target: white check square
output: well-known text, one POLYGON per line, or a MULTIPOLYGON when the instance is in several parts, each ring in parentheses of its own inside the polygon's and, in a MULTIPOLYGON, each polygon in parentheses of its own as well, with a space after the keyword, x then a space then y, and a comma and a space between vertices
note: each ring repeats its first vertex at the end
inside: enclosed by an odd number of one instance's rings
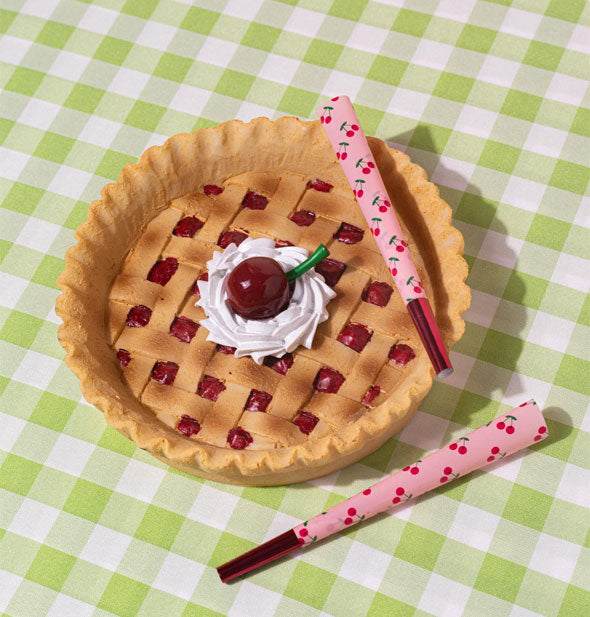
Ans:
POLYGON ((244 2, 243 0, 229 0, 223 9, 224 14, 248 20, 252 20, 256 15, 264 0, 248 0, 248 2, 244 2))
POLYGON ((347 47, 350 47, 375 54, 379 53, 388 34, 387 30, 364 24, 357 23, 354 28, 347 42, 347 47))
POLYGON ((46 617, 91 617, 95 610, 95 607, 77 599, 59 593, 49 611, 46 617))
POLYGON ((471 592, 471 588, 463 584, 451 580, 434 573, 431 573, 427 584, 417 607, 438 617, 456 617, 463 614, 468 599, 471 592))
POLYGON ((549 576, 563 581, 569 583, 571 580, 582 547, 562 539, 542 533, 539 536, 529 567, 549 576))
POLYGON ((192 597, 193 592, 205 569, 205 565, 185 558, 176 554, 169 552, 166 557, 158 574, 152 585, 155 588, 175 596, 188 600, 192 597))
POLYGON ((417 448, 428 450, 435 450, 439 448, 448 424, 448 420, 443 418, 419 411, 417 411, 413 419, 403 430, 398 437, 400 441, 407 443, 417 448))
POLYGON ((0 288, 2 292, 0 295, 0 305, 11 309, 15 307, 29 283, 27 280, 0 271, 0 288))
POLYGON ((331 98, 336 95, 346 95, 353 101, 354 101, 364 81, 364 79, 360 77, 334 70, 332 70, 322 90, 322 94, 327 97, 331 98))
POLYGON ((89 118, 86 124, 80 133, 79 140, 105 148, 109 148, 112 144, 119 131, 121 128, 121 124, 92 114, 89 118))
POLYGON ((287 22, 284 27, 284 30, 309 37, 314 38, 322 24, 325 18, 324 14, 297 7, 294 7, 292 12, 287 22))
POLYGON ((560 253, 558 260, 551 277, 551 281, 586 293, 590 290, 590 285, 589 264, 587 260, 564 253, 560 253))
POLYGON ((223 67, 227 67, 230 61, 238 48, 238 44, 231 42, 209 37, 208 36, 197 54, 197 60, 205 63, 223 67))
POLYGON ((59 360, 28 349, 25 355, 13 375, 13 379, 40 389, 45 390, 48 386, 56 372, 63 362, 59 360))
POLYGON ((396 88, 394 94, 389 103, 387 110, 390 114, 399 115, 418 120, 422 115, 426 106, 430 100, 430 96, 422 93, 402 88, 396 88))
POLYGON ((501 199, 502 202, 531 212, 537 212, 539 204, 543 196, 546 189, 546 185, 515 176, 511 176, 509 179, 501 199))
POLYGON ((353 540, 345 559, 340 569, 339 576, 376 591, 379 589, 392 558, 392 556, 353 540))
POLYGON ((566 501, 572 502, 586 508, 590 508, 590 469, 585 469, 571 464, 567 463, 556 493, 557 497, 566 501))
POLYGON ((527 38, 532 39, 542 19, 542 15, 531 12, 513 8, 508 8, 503 22, 500 28, 501 32, 527 38))
POLYGON ((133 459, 129 462, 116 487, 117 491, 145 502, 151 502, 166 474, 164 470, 133 459))
POLYGON ((0 38, 0 61, 5 62, 3 63, 18 65, 22 60, 28 51, 32 44, 31 42, 20 38, 5 35, 0 38))
POLYGON ((202 485, 189 512, 188 511, 187 517, 210 526, 214 527, 223 531, 232 515, 235 508, 239 500, 237 496, 218 490, 206 485, 202 485))
POLYGON ((477 0, 462 0, 458 2, 455 0, 440 0, 440 1, 434 15, 459 22, 467 22, 477 0))
MULTIPOLYGON (((4 450, 5 452, 9 452, 16 442, 16 441, 27 423, 20 418, 0 412, 0 425, 2 429, 0 432, 0 450, 4 450)), ((1 277, 0 279, 0 287, 1 285, 1 277)))
POLYGON ((10 532, 26 537, 40 543, 44 542, 49 532, 53 526, 60 512, 60 510, 47 505, 40 502, 25 498, 8 528, 10 532))
POLYGON ((567 132, 533 123, 530 130, 524 145, 525 149, 541 154, 555 158, 559 158, 560 153, 568 134, 567 132))
POLYGON ((460 503, 448 534, 450 538, 476 549, 483 551, 487 551, 492 541, 501 517, 464 503, 460 503))
POLYGON ((54 11, 60 0, 27 0, 24 6, 20 8, 20 12, 42 18, 48 18, 54 11))
POLYGON ((487 55, 478 75, 479 80, 485 81, 490 83, 507 87, 511 87, 518 70, 521 65, 517 62, 507 60, 490 55, 487 55))
POLYGON ((269 108, 254 104, 255 103, 243 102, 236 115, 236 119, 246 122, 259 117, 271 117, 275 113, 274 109, 269 108))
POLYGON ((29 217, 26 222, 15 242, 20 245, 45 253, 49 250, 61 230, 61 226, 55 224, 44 220, 33 217, 29 217))
POLYGON ((464 313, 463 317, 466 321, 488 328, 491 324, 499 304, 501 298, 473 289, 472 290, 472 300, 469 309, 464 313))
POLYGON ((125 68, 120 68, 108 87, 108 91, 132 98, 138 98, 148 82, 150 77, 148 74, 125 68))
POLYGON ((86 69, 92 58, 79 55, 68 51, 62 50, 56 58, 54 62, 47 72, 51 75, 74 81, 78 81, 86 69))
POLYGON ((439 70, 443 70, 446 66, 454 47, 450 45, 423 38, 419 43, 412 58, 412 64, 415 64, 439 70))
MULTIPOLYGON (((510 381, 502 398, 502 402, 512 407, 516 407, 528 400, 533 396, 539 407, 543 408, 548 397, 552 386, 550 383, 517 373, 513 373, 511 377, 510 381)), ((530 340, 528 336, 526 340, 530 340)))
POLYGON ((75 199, 79 199, 81 195, 93 176, 90 173, 64 165, 62 165, 57 172, 50 184, 47 190, 75 199))
POLYGON ((196 116, 200 115, 211 95, 210 91, 184 84, 181 84, 169 105, 169 108, 196 116))
POLYGON ((524 241, 494 231, 488 230, 477 257, 508 268, 513 268, 524 243, 524 241))
POLYGON ((258 586, 247 581, 243 581, 231 607, 228 613, 228 617, 272 617, 274 614, 282 596, 275 592, 258 586))
POLYGON ((17 122, 44 130, 48 130, 61 108, 59 105, 37 99, 31 98, 19 118, 17 122))
POLYGON ((535 343, 542 346, 562 352, 566 351, 575 326, 573 322, 553 315, 538 311, 527 336, 527 341, 535 343))
POLYGON ((137 38, 136 42, 137 44, 165 51, 176 34, 178 30, 171 26, 159 22, 147 21, 143 29, 137 38))
POLYGON ((81 558, 94 564, 102 567, 108 570, 116 570, 128 547, 131 541, 131 537, 101 525, 97 524, 94 528, 89 538, 80 555, 81 558))
POLYGON ((83 29, 91 31, 100 34, 107 34, 117 17, 118 13, 115 11, 98 6, 90 5, 79 23, 77 27, 83 29))
POLYGON ((56 442, 45 463, 45 465, 75 476, 79 476, 85 467, 95 447, 94 445, 65 434, 60 434, 56 442))
POLYGON ((568 50, 577 51, 586 54, 590 54, 590 28, 579 24, 575 24, 573 31, 567 46, 568 50))
POLYGON ((463 390, 465 387, 473 366, 475 362, 475 358, 456 352, 450 350, 450 360, 454 370, 449 376, 444 379, 444 384, 463 390))
POLYGON ((577 225, 590 228, 590 198, 586 197, 582 197, 577 211, 574 219, 573 223, 577 225))
POLYGON ((297 60, 269 53, 258 75, 263 78, 268 80, 287 85, 291 83, 295 74, 301 63, 297 60))
POLYGON ((9 180, 16 180, 19 178, 20 174, 30 159, 29 155, 4 148, 5 147, 0 147, 0 159, 2 162, 2 176, 9 180))
POLYGON ((23 578, 0 568, 0 610, 6 610, 12 598, 23 580, 23 578))
POLYGON ((455 129, 464 132, 488 139, 490 135, 493 127, 498 117, 498 113, 482 109, 469 105, 464 105, 455 126, 455 129))
POLYGON ((465 191, 475 168, 475 164, 441 155, 434 171, 432 174, 431 180, 437 184, 441 185, 461 191, 465 191))
POLYGON ((559 73, 555 73, 546 91, 545 96, 554 100, 576 106, 576 107, 581 105, 585 93, 588 87, 588 81, 559 73))

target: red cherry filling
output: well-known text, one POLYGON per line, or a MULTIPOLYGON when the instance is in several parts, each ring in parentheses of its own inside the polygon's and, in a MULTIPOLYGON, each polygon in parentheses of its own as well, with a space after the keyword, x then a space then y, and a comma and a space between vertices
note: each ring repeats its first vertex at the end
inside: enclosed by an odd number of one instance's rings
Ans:
POLYGON ((240 427, 236 427, 229 430, 227 437, 227 441, 231 448, 239 450, 243 450, 250 444, 253 442, 253 439, 249 432, 246 431, 240 427))
POLYGON ((218 379, 209 375, 205 375, 203 379, 199 384, 197 394, 203 398, 216 401, 218 397, 227 387, 218 379))
POLYGON ((361 352, 372 337, 372 334, 365 325, 356 323, 350 323, 341 331, 337 339, 338 341, 356 351, 361 352))
POLYGON ((415 358, 415 353, 413 349, 409 346, 405 344, 397 344, 393 345, 389 352, 389 358, 395 364, 402 367, 406 365, 415 358))
POLYGON ((178 268, 178 262, 176 258, 172 257, 169 257, 164 260, 156 262, 150 271, 147 277, 149 281, 165 286, 177 270, 178 268))
POLYGON ((278 373, 282 375, 286 375, 288 371, 292 366, 294 361, 292 353, 287 353, 280 358, 272 356, 266 356, 263 362, 265 366, 267 366, 278 373))
POLYGON ((280 248, 285 247, 294 246, 294 244, 286 240, 282 240, 280 239, 275 242, 275 248, 280 248))
POLYGON ((173 234, 180 237, 185 237, 192 238, 199 229, 205 224, 197 218, 193 216, 189 216, 182 219, 178 222, 173 231, 173 234))
POLYGON ((235 353, 236 349, 235 347, 220 345, 218 343, 216 350, 221 353, 228 355, 232 355, 235 353))
POLYGON ((357 227, 347 223, 342 222, 337 232, 333 236, 339 241, 348 244, 355 244, 359 242, 363 239, 364 231, 357 227))
POLYGON ((195 419, 187 415, 182 415, 181 419, 177 426, 177 430, 181 433, 188 437, 195 435, 200 431, 201 427, 199 422, 195 419))
POLYGON ((308 435, 312 432, 316 425, 320 421, 318 417, 311 413, 306 411, 302 411, 299 416, 296 417, 293 422, 299 429, 304 434, 308 435))
POLYGON ((203 188, 203 192, 204 192, 206 196, 216 196, 222 193, 224 189, 218 185, 214 185, 210 184, 212 185, 205 185, 203 188))
POLYGON ((138 305, 131 308, 127 315, 126 321, 126 325, 130 327, 143 327, 147 325, 150 319, 152 313, 151 309, 143 305, 138 305))
POLYGON ((198 281, 209 281, 208 272, 205 272, 200 275, 195 283, 194 283, 192 292, 194 296, 200 297, 200 293, 198 285, 198 281))
POLYGON ((329 258, 325 258, 315 266, 315 270, 324 277, 326 284, 331 287, 335 286, 338 282, 346 268, 347 267, 345 263, 329 258))
POLYGON ((362 300, 369 303, 382 307, 387 305, 393 292, 393 288, 389 284, 382 282, 374 281, 362 292, 362 300))
POLYGON ((289 284, 282 266, 276 261, 268 257, 251 257, 238 264, 228 276, 226 289, 229 303, 237 314, 247 319, 265 319, 275 316, 285 308, 290 299, 289 284))
POLYGON ((170 329, 170 333, 181 341, 188 343, 192 340, 201 324, 199 324, 186 317, 180 316, 175 318, 170 329))
POLYGON ((309 188, 321 192, 329 192, 334 186, 319 179, 316 179, 308 183, 309 188))
POLYGON ((220 235, 217 242, 218 246, 224 249, 228 247, 232 243, 238 246, 248 237, 245 233, 235 230, 230 230, 222 233, 220 235))
POLYGON ((375 398, 380 394, 380 386, 376 385, 372 385, 367 391, 362 401, 363 405, 370 405, 375 398))
POLYGON ((259 210, 265 209, 268 202, 268 199, 263 195, 250 191, 245 196, 242 202, 242 206, 246 209, 259 210))
POLYGON ((130 363, 131 359, 131 357, 130 352, 124 349, 119 349, 117 352, 117 357, 119 361, 121 367, 125 367, 130 363))
POLYGON ((344 376, 336 370, 328 367, 324 367, 318 372, 314 381, 314 386, 318 392, 333 393, 337 393, 339 389, 345 380, 344 376))
POLYGON ((156 362, 152 370, 151 377, 156 381, 165 385, 172 385, 178 372, 179 366, 173 362, 156 362))
POLYGON ((316 214, 313 212, 305 210, 301 210, 294 212, 289 219, 299 226, 303 226, 307 227, 313 224, 316 218, 316 214))
POLYGON ((249 396, 245 409, 249 411, 265 412, 269 404, 272 399, 272 395, 266 392, 254 389, 252 389, 249 396))

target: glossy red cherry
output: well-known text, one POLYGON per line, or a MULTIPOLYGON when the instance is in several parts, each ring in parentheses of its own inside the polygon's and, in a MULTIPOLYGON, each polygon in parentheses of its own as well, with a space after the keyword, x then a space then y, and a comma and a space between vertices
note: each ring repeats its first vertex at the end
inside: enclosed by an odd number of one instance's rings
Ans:
POLYGON ((227 278, 227 291, 229 303, 236 313, 245 318, 252 319, 264 319, 273 317, 283 310, 289 302, 289 285, 284 271, 278 262, 268 257, 252 257, 238 264, 227 278))

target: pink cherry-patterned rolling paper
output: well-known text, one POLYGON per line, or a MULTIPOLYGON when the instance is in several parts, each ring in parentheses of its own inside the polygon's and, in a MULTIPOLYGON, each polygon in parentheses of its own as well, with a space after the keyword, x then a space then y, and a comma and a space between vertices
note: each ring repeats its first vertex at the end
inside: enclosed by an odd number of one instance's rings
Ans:
POLYGON ((547 427, 542 413, 533 399, 525 403, 435 452, 395 473, 348 499, 227 563, 217 568, 222 581, 228 581, 303 546, 308 546, 347 527, 366 520, 379 513, 386 512, 439 486, 444 485, 475 470, 500 460, 547 437, 547 427))
POLYGON ((399 292, 412 318, 438 376, 448 376, 452 369, 444 344, 404 236, 382 178, 350 100, 347 96, 337 96, 319 107, 318 112, 323 127, 360 207, 399 292))

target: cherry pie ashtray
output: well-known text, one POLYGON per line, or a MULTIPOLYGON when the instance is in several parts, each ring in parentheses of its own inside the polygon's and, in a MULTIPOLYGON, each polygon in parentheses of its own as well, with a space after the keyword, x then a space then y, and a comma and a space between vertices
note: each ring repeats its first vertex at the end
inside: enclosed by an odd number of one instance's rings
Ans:
MULTIPOLYGON (((148 149, 137 164, 126 165, 117 182, 106 186, 76 233, 77 244, 68 250, 56 310, 63 320, 59 333, 68 365, 79 378, 83 396, 103 412, 107 422, 143 449, 176 468, 208 479, 243 485, 274 485, 303 481, 330 473, 367 456, 406 425, 431 387, 434 372, 388 270, 319 122, 303 122, 291 117, 276 121, 260 118, 247 123, 236 121, 171 137, 164 145, 148 149), (248 238, 271 238, 277 247, 298 246, 310 252, 323 243, 331 254, 315 267, 336 294, 327 306, 329 317, 318 326, 311 349, 301 346, 281 357, 266 356, 260 366, 249 357, 235 357, 233 347, 208 341, 204 310, 198 306, 200 281, 207 280, 206 265, 214 253, 248 238)), ((465 329, 461 316, 470 303, 462 235, 450 225, 451 211, 421 168, 379 139, 368 140, 403 229, 447 347, 457 341, 465 329)))

